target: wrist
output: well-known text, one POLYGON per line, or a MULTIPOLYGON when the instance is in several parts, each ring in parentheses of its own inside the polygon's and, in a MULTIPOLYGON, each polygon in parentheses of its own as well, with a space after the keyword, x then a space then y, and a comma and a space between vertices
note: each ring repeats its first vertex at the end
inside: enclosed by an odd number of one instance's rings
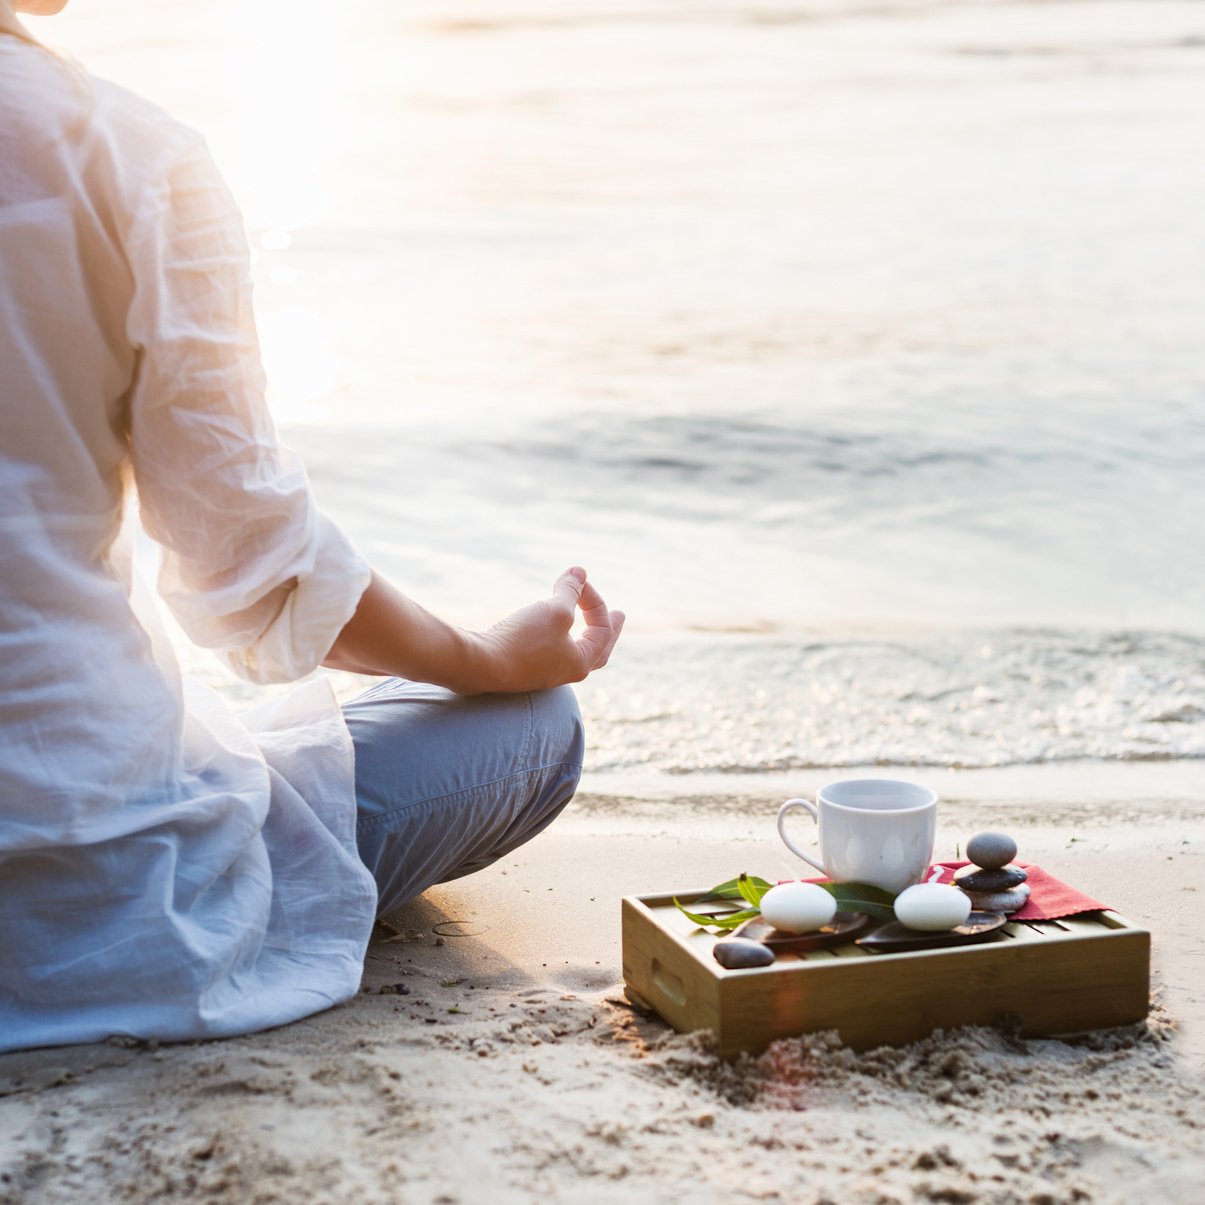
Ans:
POLYGON ((451 661, 455 668, 443 685, 459 694, 472 695, 495 692, 505 688, 501 684, 501 676, 491 644, 485 634, 456 627, 452 629, 455 653, 451 661))

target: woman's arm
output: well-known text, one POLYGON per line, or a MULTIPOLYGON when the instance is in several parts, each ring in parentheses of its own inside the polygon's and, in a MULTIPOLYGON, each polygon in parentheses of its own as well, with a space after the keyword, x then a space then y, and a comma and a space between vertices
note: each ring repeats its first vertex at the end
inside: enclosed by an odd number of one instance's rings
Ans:
POLYGON ((322 663, 329 667, 362 673, 398 676, 443 686, 463 694, 524 691, 577 682, 605 664, 624 624, 623 612, 609 610, 583 569, 574 567, 557 579, 551 597, 521 609, 484 632, 470 632, 453 626, 430 614, 375 573, 356 610, 322 663), (576 640, 571 632, 579 607, 587 626, 576 640))
POLYGON ((524 608, 483 633, 463 631, 434 617, 375 574, 332 523, 316 511, 304 471, 296 457, 279 445, 263 399, 264 381, 251 307, 249 261, 240 215, 199 138, 181 129, 166 149, 162 179, 145 197, 125 243, 136 281, 127 322, 130 344, 139 351, 139 370, 129 404, 129 440, 144 529, 164 548, 159 589, 183 628, 196 643, 219 651, 235 671, 256 682, 288 681, 303 676, 320 663, 364 673, 399 676, 443 685, 462 693, 514 692, 578 681, 605 662, 622 624, 622 614, 609 611, 581 568, 560 577, 550 598, 524 608), (587 625, 579 640, 570 635, 579 607, 587 625))

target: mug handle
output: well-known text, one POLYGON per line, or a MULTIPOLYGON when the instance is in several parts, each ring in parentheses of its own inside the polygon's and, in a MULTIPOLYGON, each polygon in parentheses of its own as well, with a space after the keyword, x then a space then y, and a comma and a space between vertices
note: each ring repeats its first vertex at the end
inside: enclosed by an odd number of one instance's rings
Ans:
POLYGON ((779 834, 788 849, 822 873, 826 873, 824 866, 795 845, 785 833, 785 819, 789 811, 796 807, 802 807, 810 813, 813 820, 818 823, 818 814, 816 806, 811 801, 800 798, 793 798, 781 805, 777 817, 777 826, 779 834))

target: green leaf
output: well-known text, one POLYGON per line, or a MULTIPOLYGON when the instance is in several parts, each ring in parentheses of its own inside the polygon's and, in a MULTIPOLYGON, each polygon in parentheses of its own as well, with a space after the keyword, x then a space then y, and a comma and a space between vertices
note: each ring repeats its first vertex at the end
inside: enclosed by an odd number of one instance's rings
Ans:
POLYGON ((878 887, 869 884, 852 882, 822 882, 818 884, 836 898, 840 910, 862 912, 876 919, 888 921, 895 919, 893 905, 894 895, 878 887))
POLYGON ((755 880, 746 874, 742 873, 737 880, 737 888, 741 897, 754 908, 759 909, 762 896, 769 890, 769 884, 764 884, 764 880, 755 880))
POLYGON ((698 926, 706 929, 715 928, 726 931, 736 928, 742 923, 759 915, 759 910, 755 908, 746 909, 719 917, 692 912, 686 908, 674 897, 673 901, 675 905, 684 915, 698 926))
POLYGON ((733 900, 746 898, 740 890, 740 881, 744 880, 761 890, 763 894, 772 885, 760 877, 743 874, 739 877, 727 881, 712 888, 697 900, 696 903, 703 903, 713 900, 733 900))

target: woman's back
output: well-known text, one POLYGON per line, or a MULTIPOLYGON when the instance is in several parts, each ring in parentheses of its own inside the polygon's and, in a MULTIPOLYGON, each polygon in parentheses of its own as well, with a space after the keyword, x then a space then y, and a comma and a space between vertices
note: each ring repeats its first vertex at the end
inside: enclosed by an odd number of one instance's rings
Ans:
POLYGON ((180 701, 154 662, 127 598, 123 547, 117 540, 122 520, 127 406, 137 355, 124 330, 135 287, 125 251, 132 202, 149 187, 148 176, 171 125, 152 108, 110 85, 96 84, 42 50, 7 37, 0 43, 0 296, 0 426, 3 430, 3 466, 0 472, 0 607, 4 628, 0 643, 0 794, 16 812, 5 819, 27 830, 25 840, 35 844, 70 815, 73 837, 85 841, 110 832, 113 811, 129 800, 163 793, 176 778, 180 722, 180 701))
POLYGON ((0 565, 0 1048, 94 1040, 115 1032, 176 1038, 242 1032, 299 1017, 354 993, 375 904, 375 886, 356 855, 351 743, 328 687, 319 682, 278 707, 255 734, 204 692, 182 688, 171 650, 155 638, 153 610, 131 601, 130 479, 137 479, 143 525, 165 550, 160 586, 184 625, 251 677, 291 679, 314 669, 356 605, 369 571, 346 542, 314 509, 301 467, 277 443, 264 407, 241 222, 198 137, 144 101, 75 70, 35 45, 0 35, 0 565))

